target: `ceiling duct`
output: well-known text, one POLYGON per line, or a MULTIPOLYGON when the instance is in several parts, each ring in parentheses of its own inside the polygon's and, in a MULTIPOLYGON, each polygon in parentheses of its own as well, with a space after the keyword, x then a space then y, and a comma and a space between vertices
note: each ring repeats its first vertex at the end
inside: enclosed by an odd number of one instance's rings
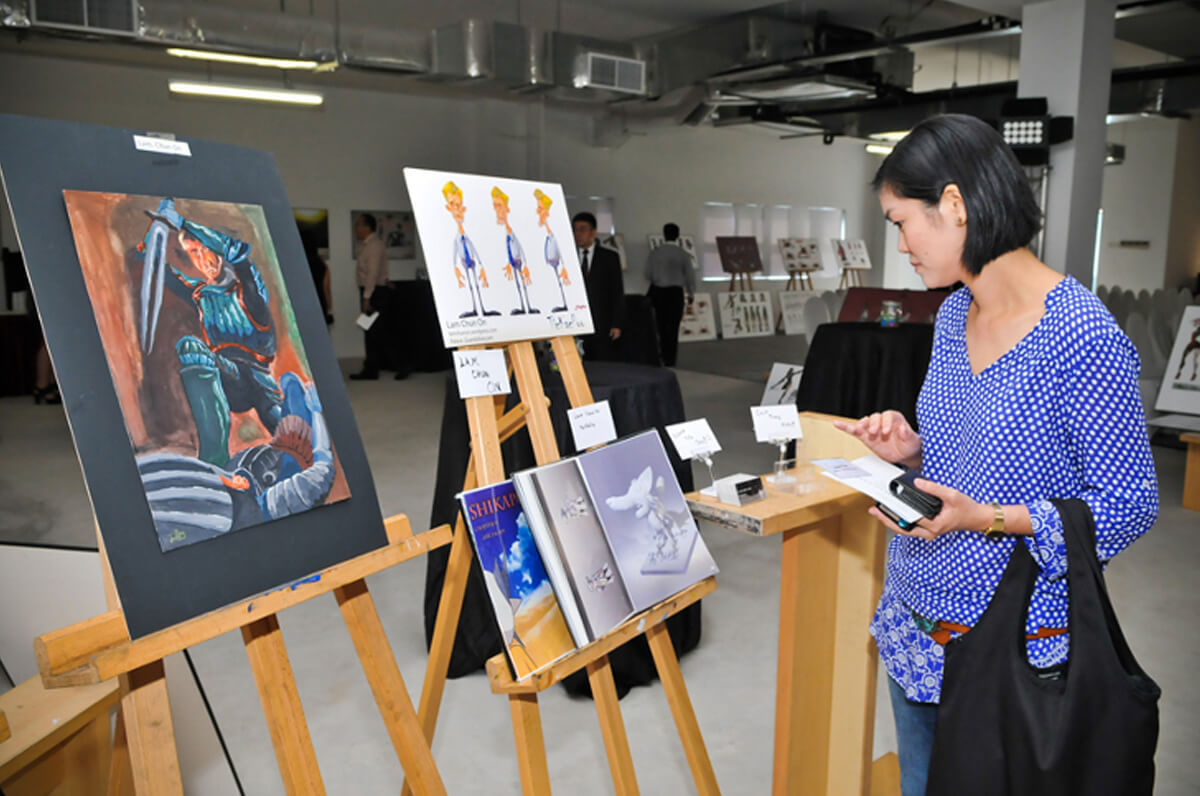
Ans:
POLYGON ((137 26, 137 4, 132 0, 28 0, 29 19, 34 27, 55 28, 70 32, 122 36, 134 36, 137 26))
POLYGON ((646 62, 639 57, 632 44, 554 32, 548 35, 548 61, 553 82, 557 89, 556 96, 563 98, 610 101, 635 95, 642 96, 646 94, 646 62))
POLYGON ((485 81, 520 91, 535 90, 550 86, 551 81, 547 72, 543 34, 539 30, 514 24, 476 18, 470 18, 434 29, 431 39, 430 71, 423 79, 440 82, 485 81))
POLYGON ((143 3, 139 34, 141 38, 154 42, 277 57, 300 58, 328 62, 337 59, 333 24, 317 17, 282 13, 249 11, 203 2, 156 2, 143 3))
POLYGON ((400 29, 382 30, 372 27, 343 25, 338 32, 338 57, 341 64, 358 68, 413 74, 423 74, 430 70, 430 38, 425 31, 400 29))

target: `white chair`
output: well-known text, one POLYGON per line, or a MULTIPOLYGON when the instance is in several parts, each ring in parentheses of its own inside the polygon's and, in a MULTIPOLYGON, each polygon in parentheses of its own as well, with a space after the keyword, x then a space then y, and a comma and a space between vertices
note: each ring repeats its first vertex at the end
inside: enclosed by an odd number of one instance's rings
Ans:
POLYGON ((1142 365, 1142 375, 1146 378, 1161 378, 1166 366, 1166 358, 1152 339, 1146 317, 1137 311, 1130 312, 1123 327, 1125 332, 1138 351, 1142 365))
POLYGON ((813 339, 818 326, 822 324, 831 322, 829 308, 820 297, 812 296, 802 307, 802 317, 806 340, 811 345, 813 339))
POLYGON ((1124 329, 1129 315, 1131 311, 1132 304, 1123 291, 1115 290, 1110 297, 1109 309, 1114 318, 1119 326, 1124 329))
POLYGON ((1109 294, 1109 288, 1105 285, 1099 285, 1094 293, 1101 301, 1107 305, 1109 294))
POLYGON ((1137 295, 1134 307, 1147 318, 1151 316, 1154 310, 1153 298, 1148 290, 1142 289, 1137 295))
POLYGON ((844 301, 844 295, 834 291, 825 291, 820 298, 827 308, 831 320, 836 320, 839 315, 841 307, 844 301))

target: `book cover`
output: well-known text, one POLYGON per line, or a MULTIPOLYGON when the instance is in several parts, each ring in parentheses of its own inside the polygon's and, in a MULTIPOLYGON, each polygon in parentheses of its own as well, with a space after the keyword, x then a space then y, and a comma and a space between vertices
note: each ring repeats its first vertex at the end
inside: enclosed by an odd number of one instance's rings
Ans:
POLYGON ((574 644, 539 552, 531 534, 520 502, 510 480, 463 493, 461 499, 467 524, 505 647, 517 679, 521 679, 551 663, 576 648, 574 644))
MULTIPOLYGON (((586 626, 587 640, 591 641, 607 633, 626 619, 634 611, 632 603, 576 461, 567 460, 518 474, 517 479, 528 479, 544 512, 543 516, 550 543, 554 545, 568 582, 566 586, 574 596, 586 626)), ((566 593, 563 588, 558 588, 559 593, 566 593)))
POLYGON ((635 611, 642 610, 717 572, 717 567, 700 535, 657 431, 647 431, 582 455, 577 460, 635 611))

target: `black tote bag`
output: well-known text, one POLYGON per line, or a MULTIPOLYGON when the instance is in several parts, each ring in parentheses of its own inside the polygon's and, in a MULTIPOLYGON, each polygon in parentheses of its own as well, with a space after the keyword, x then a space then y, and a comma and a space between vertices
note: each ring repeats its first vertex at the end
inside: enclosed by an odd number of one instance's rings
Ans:
POLYGON ((1054 501, 1063 520, 1068 556, 1070 653, 1066 668, 1058 678, 1043 677, 1027 661, 1025 631, 1027 608, 1038 570, 1024 543, 1017 544, 993 599, 978 623, 967 634, 947 644, 943 684, 927 790, 927 796, 1036 796, 1040 795, 1133 796, 1153 793, 1160 688, 1137 664, 1117 623, 1095 553, 1095 527, 1090 510, 1082 500, 1054 501))

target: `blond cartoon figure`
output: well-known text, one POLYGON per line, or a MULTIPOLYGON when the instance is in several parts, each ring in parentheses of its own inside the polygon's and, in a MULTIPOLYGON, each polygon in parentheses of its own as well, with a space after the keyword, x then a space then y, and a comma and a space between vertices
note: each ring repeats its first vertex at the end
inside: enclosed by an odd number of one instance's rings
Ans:
POLYGON ((540 312, 531 306, 528 295, 528 286, 532 280, 529 269, 525 267, 525 255, 519 241, 514 234, 509 219, 510 210, 508 196, 498 187, 494 187, 491 192, 497 224, 504 226, 506 231, 506 252, 508 262, 504 270, 505 278, 515 283, 518 295, 518 307, 510 311, 512 315, 534 314, 540 312))
POLYGON ((460 314, 460 318, 467 318, 479 316, 499 316, 499 311, 485 309, 480 287, 489 287, 482 262, 474 245, 466 235, 463 224, 466 210, 461 189, 451 180, 445 184, 442 190, 446 203, 445 207, 457 223, 457 232, 454 243, 455 259, 454 270, 459 289, 466 286, 471 297, 472 309, 460 314))
POLYGON ((560 290, 561 304, 552 308, 552 312, 565 312, 567 308, 564 286, 570 284, 569 276, 565 266, 561 266, 561 254, 557 243, 549 224, 549 211, 553 201, 540 189, 534 189, 534 195, 536 202, 536 211, 540 227, 544 228, 547 235, 544 245, 544 256, 547 263, 552 269, 560 290))

